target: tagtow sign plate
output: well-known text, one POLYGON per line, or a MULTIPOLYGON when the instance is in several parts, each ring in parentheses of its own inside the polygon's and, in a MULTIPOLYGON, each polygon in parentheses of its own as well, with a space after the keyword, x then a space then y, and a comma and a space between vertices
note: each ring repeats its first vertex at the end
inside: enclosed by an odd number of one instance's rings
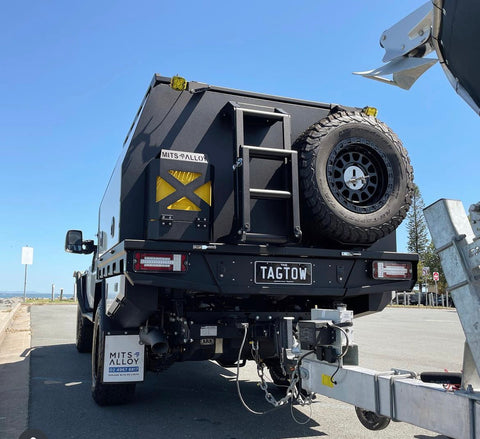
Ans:
POLYGON ((312 263, 282 262, 255 261, 255 267, 254 280, 255 284, 277 284, 300 285, 312 285, 312 263))
POLYGON ((144 346, 139 344, 139 337, 137 333, 134 335, 113 335, 105 337, 105 344, 104 367, 103 382, 134 382, 143 381, 144 377, 144 346))

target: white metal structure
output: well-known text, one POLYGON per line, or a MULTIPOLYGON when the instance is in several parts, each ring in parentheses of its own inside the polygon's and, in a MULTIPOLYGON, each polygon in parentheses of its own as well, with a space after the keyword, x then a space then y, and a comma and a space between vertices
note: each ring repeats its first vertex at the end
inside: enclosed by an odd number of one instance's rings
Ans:
POLYGON ((435 49, 432 37, 432 30, 434 13, 432 3, 428 2, 419 8, 387 30, 383 32, 380 38, 380 45, 386 50, 382 62, 387 63, 373 70, 354 73, 365 77, 400 87, 408 90, 423 73, 436 63, 438 59, 423 58, 435 49))
MULTIPOLYGON (((446 389, 443 385, 422 382, 414 372, 398 370, 379 372, 355 366, 344 365, 341 359, 334 363, 317 360, 314 355, 303 356, 300 367, 301 385, 305 390, 355 405, 363 416, 358 416, 364 425, 372 429, 386 428, 389 419, 405 422, 458 439, 474 439, 480 437, 480 394, 480 248, 480 203, 470 208, 470 223, 461 202, 442 199, 425 209, 425 215, 436 250, 439 254, 445 274, 466 338, 461 388, 457 390, 446 389)), ((321 310, 312 310, 312 319, 319 326, 326 323, 325 318, 338 325, 345 322, 338 322, 332 314, 324 317, 321 310)))
MULTIPOLYGON (((454 89, 468 104, 476 113, 480 115, 480 108, 477 101, 471 95, 465 86, 452 70, 449 60, 445 58, 443 42, 440 36, 443 19, 447 14, 445 7, 445 0, 430 0, 416 10, 382 33, 379 44, 386 50, 383 59, 384 65, 371 70, 354 73, 370 79, 376 80, 408 90, 418 78, 437 62, 435 58, 425 58, 430 52, 435 51, 441 66, 454 89)), ((457 26, 457 32, 463 35, 462 42, 465 46, 471 47, 471 58, 478 57, 478 48, 473 44, 476 38, 469 30, 465 30, 465 23, 457 26)), ((455 2, 450 2, 451 11, 455 9, 455 2)), ((471 16, 476 17, 477 11, 472 9, 471 16)), ((475 2, 472 0, 470 7, 475 2)))

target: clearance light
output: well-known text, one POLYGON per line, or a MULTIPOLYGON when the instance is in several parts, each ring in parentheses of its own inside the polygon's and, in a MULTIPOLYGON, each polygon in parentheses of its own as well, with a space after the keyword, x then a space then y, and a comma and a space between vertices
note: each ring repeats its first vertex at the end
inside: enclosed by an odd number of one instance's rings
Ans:
POLYGON ((187 256, 184 254, 168 254, 146 253, 137 252, 134 256, 134 270, 137 272, 183 272, 187 271, 187 256))
POLYGON ((408 280, 412 279, 412 264, 409 262, 402 262, 404 263, 389 261, 373 261, 373 278, 376 279, 399 280, 408 280))
POLYGON ((186 79, 177 75, 178 76, 174 76, 171 78, 170 87, 175 90, 180 91, 184 91, 187 87, 187 83, 186 79))
POLYGON ((374 107, 367 107, 369 106, 365 107, 362 110, 363 113, 369 116, 377 117, 378 113, 378 109, 374 107))

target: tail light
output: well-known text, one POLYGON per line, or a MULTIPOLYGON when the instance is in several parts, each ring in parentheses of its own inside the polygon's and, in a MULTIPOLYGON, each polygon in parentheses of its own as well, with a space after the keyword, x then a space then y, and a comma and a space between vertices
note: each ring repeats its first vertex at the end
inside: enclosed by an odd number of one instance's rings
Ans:
POLYGON ((152 253, 136 252, 134 255, 134 270, 137 272, 187 272, 187 254, 166 254, 152 253))
POLYGON ((376 279, 399 280, 412 280, 412 266, 411 262, 404 262, 382 261, 373 261, 373 278, 376 279))

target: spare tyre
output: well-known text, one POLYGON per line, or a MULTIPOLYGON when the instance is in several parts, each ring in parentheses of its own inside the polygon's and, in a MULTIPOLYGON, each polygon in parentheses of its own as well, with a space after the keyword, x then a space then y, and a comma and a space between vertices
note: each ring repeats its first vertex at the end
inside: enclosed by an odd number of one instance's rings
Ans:
POLYGON ((413 171, 406 151, 401 142, 391 129, 375 118, 359 112, 349 112, 341 111, 323 119, 306 130, 295 142, 293 146, 299 153, 299 172, 301 199, 302 228, 306 242, 316 244, 331 238, 338 242, 351 245, 367 246, 394 231, 405 217, 411 203, 413 188, 413 171))

